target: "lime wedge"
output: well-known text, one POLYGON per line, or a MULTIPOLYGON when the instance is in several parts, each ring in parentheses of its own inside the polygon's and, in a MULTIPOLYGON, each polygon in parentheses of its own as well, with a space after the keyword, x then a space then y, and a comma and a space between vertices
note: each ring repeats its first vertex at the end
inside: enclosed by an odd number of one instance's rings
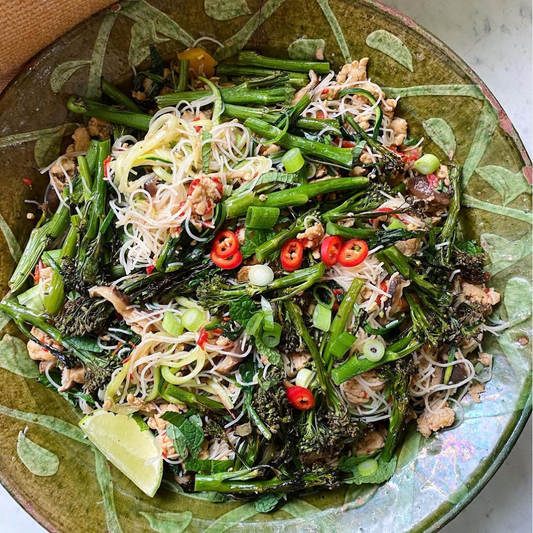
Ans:
POLYGON ((135 419, 124 415, 118 415, 107 411, 99 410, 82 418, 79 424, 89 439, 103 454, 114 465, 145 493, 150 497, 154 496, 161 483, 163 470, 163 462, 159 446, 153 433, 148 430, 142 431, 135 419))

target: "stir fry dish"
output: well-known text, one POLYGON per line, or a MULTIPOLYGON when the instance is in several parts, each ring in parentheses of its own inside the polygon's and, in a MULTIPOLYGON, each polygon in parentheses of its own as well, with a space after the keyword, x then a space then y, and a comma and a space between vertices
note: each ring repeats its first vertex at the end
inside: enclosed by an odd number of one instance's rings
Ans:
POLYGON ((459 223, 461 170, 423 151, 424 139, 410 136, 407 121, 396 114, 400 105, 367 77, 368 58, 348 64, 335 73, 328 62, 269 58, 249 50, 219 65, 202 47, 185 50, 167 64, 152 46, 150 67, 135 74, 133 86, 124 92, 103 79, 101 102, 72 95, 66 104, 80 124, 64 154, 45 170, 49 184, 26 249, 10 281, 11 294, 0 303, 0 311, 12 318, 28 340, 29 357, 39 362, 41 383, 62 395, 85 415, 80 424, 91 441, 147 494, 154 496, 164 476, 183 491, 217 493, 214 502, 235 498, 267 498, 269 510, 288 493, 383 482, 391 477, 407 430, 418 430, 424 437, 461 424, 464 396, 477 403, 491 374, 491 356, 481 350, 483 335, 506 326, 487 320, 500 295, 486 285, 485 257, 478 243, 464 239, 459 223))

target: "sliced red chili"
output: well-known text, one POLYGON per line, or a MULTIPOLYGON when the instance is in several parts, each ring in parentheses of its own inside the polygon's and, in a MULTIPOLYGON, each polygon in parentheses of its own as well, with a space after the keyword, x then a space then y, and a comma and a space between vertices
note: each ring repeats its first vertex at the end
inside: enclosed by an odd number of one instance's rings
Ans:
POLYGON ((104 161, 103 166, 104 164, 104 177, 107 178, 109 177, 109 165, 111 161, 111 156, 108 156, 104 161))
POLYGON ((339 253, 338 262, 345 267, 351 267, 356 266, 363 262, 367 256, 369 251, 367 243, 360 239, 349 239, 342 247, 339 253))
POLYGON ((201 328, 197 342, 197 345, 202 348, 204 348, 205 343, 208 341, 208 332, 204 329, 206 328, 201 328))
POLYGON ((23 183, 29 188, 32 189, 33 185, 31 179, 27 178, 22 178, 23 183))
POLYGON ((235 253, 239 249, 239 245, 237 237, 234 232, 229 230, 225 230, 218 233, 215 237, 213 243, 212 250, 217 256, 221 258, 225 258, 230 256, 235 253))
POLYGON ((297 239, 291 239, 283 245, 281 250, 281 254, 280 258, 283 268, 287 271, 291 272, 298 269, 302 263, 303 259, 303 253, 304 247, 301 241, 297 239))
POLYGON ((313 394, 311 390, 303 387, 297 386, 290 386, 286 391, 288 400, 291 405, 295 408, 301 410, 307 410, 313 407, 315 402, 313 394))
MULTIPOLYGON (((388 285, 386 281, 382 281, 380 284, 380 288, 382 291, 387 292, 388 290, 388 285)), ((379 294, 376 299, 376 303, 379 307, 381 304, 382 298, 385 297, 381 294, 379 294)))
POLYGON ((199 178, 195 178, 191 183, 189 187, 188 195, 190 196, 193 192, 199 183, 200 183, 200 179, 199 178))
POLYGON ((229 270, 235 268, 241 264, 243 259, 241 252, 237 250, 236 252, 229 256, 225 258, 220 257, 216 253, 212 252, 210 256, 212 262, 217 266, 223 269, 229 270))
POLYGON ((355 145, 356 144, 352 141, 347 140, 343 140, 341 146, 343 148, 353 148, 355 145))
POLYGON ((146 267, 146 272, 148 275, 152 273, 155 268, 155 264, 154 266, 153 264, 146 267))
POLYGON ((342 246, 343 242, 340 236, 328 236, 322 241, 321 248, 321 259, 327 266, 331 266, 335 265, 338 261, 338 255, 342 246))
POLYGON ((216 185, 216 188, 219 194, 219 199, 221 199, 223 194, 223 185, 221 181, 218 177, 211 178, 216 185))

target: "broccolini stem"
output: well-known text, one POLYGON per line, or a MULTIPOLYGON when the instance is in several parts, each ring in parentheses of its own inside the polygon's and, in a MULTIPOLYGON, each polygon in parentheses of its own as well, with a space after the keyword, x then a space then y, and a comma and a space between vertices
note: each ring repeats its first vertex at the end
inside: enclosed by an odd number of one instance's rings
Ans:
POLYGON ((103 358, 101 359, 87 351, 79 348, 79 344, 77 339, 63 334, 56 328, 47 322, 44 316, 40 313, 35 312, 9 299, 0 302, 0 310, 10 317, 17 323, 27 323, 39 329, 53 340, 71 352, 81 361, 87 365, 104 367, 108 365, 108 361, 103 358))
MULTIPOLYGON (((230 104, 226 104, 224 110, 224 115, 244 121, 249 118, 255 118, 263 120, 273 125, 282 115, 278 113, 272 112, 267 108, 255 108, 230 104)), ((294 126, 303 130, 314 131, 321 131, 327 127, 331 128, 335 134, 340 134, 338 121, 334 119, 319 119, 304 117, 298 117, 294 122, 294 126)))
POLYGON ((251 393, 247 393, 244 404, 245 408, 250 419, 259 430, 262 435, 269 441, 272 437, 272 433, 270 430, 261 419, 251 404, 251 393))
MULTIPOLYGON (((249 118, 244 123, 251 131, 268 140, 277 139, 277 143, 281 146, 287 149, 298 148, 308 155, 315 157, 319 159, 323 159, 342 167, 351 169, 354 165, 354 154, 353 149, 347 148, 341 148, 334 146, 296 136, 288 133, 282 134, 282 130, 274 126, 269 124, 265 121, 253 118, 249 118)), ((331 182, 337 180, 327 180, 331 182)))
POLYGON ((80 178, 82 182, 84 194, 84 198, 85 202, 89 202, 91 198, 92 192, 92 177, 87 160, 85 156, 77 156, 78 166, 78 170, 80 178))
MULTIPOLYGON (((264 89, 256 89, 250 88, 245 85, 241 85, 236 87, 222 87, 220 89, 224 103, 237 104, 246 104, 267 105, 285 103, 289 102, 293 95, 294 91, 290 85, 276 87, 264 89)), ((209 96, 210 91, 206 90, 200 90, 196 91, 190 91, 170 93, 164 95, 156 96, 155 99, 159 107, 163 107, 175 105, 183 101, 191 102, 209 96)))
MULTIPOLYGON (((220 63, 216 68, 217 75, 225 75, 235 77, 253 77, 257 78, 284 74, 278 70, 259 68, 227 63, 220 63)), ((289 82, 293 85, 300 87, 304 86, 309 82, 309 78, 307 74, 301 73, 289 72, 289 82)))
POLYGON ((134 101, 121 91, 115 86, 109 82, 102 78, 101 86, 102 92, 118 104, 122 105, 129 110, 138 113, 142 113, 141 109, 134 101))
POLYGON ((366 187, 368 183, 368 178, 362 177, 354 177, 350 178, 340 178, 315 182, 299 186, 298 187, 266 194, 266 200, 261 200, 252 190, 242 195, 232 196, 225 201, 228 218, 235 218, 246 214, 248 207, 252 206, 273 207, 283 208, 288 207, 301 206, 307 204, 311 198, 325 194, 352 189, 358 189, 366 187))
MULTIPOLYGON (((9 285, 13 294, 18 293, 35 267, 49 242, 61 236, 67 229, 69 222, 69 207, 62 202, 51 220, 42 226, 33 230, 20 261, 17 266, 9 281, 9 285)), ((68 187, 66 187, 63 196, 64 199, 68 197, 68 187)))
POLYGON ((333 236, 336 235, 346 239, 350 239, 354 238, 361 239, 365 239, 372 238, 375 234, 377 230, 376 229, 356 228, 352 228, 339 225, 331 222, 327 222, 326 229, 326 233, 333 236))
POLYGON ((179 75, 177 88, 177 92, 181 92, 186 91, 188 86, 189 70, 189 59, 179 59, 179 75))
POLYGON ((412 331, 406 337, 408 340, 408 345, 400 349, 393 345, 389 346, 385 352, 384 358, 377 362, 373 362, 367 359, 359 359, 360 353, 349 359, 341 365, 332 369, 331 374, 334 383, 338 385, 358 375, 387 363, 400 359, 410 354, 421 347, 424 344, 413 338, 412 331))
POLYGON ((346 330, 346 326, 349 318, 354 309, 354 305, 365 283, 360 278, 354 278, 350 287, 344 295, 336 315, 331 324, 329 332, 329 335, 324 335, 322 342, 326 343, 324 351, 324 361, 328 368, 331 368, 333 363, 333 358, 331 352, 331 344, 328 340, 337 338, 346 330))
POLYGON ((195 475, 195 491, 206 491, 235 494, 253 495, 270 492, 291 492, 308 488, 320 486, 327 483, 319 475, 313 474, 306 474, 299 478, 294 479, 286 478, 279 479, 275 477, 267 480, 248 481, 230 480, 221 481, 214 477, 216 474, 209 475, 195 475))
POLYGON ((445 246, 441 247, 438 251, 438 256, 442 265, 448 266, 450 262, 458 226, 458 219, 461 201, 460 168, 456 167, 452 167, 449 178, 453 188, 453 195, 450 201, 448 212, 448 214, 439 238, 440 243, 449 243, 445 246))
POLYGON ((148 114, 137 113, 129 111, 120 111, 116 110, 111 107, 73 95, 67 100, 67 108, 71 111, 75 113, 106 120, 114 124, 128 126, 138 130, 148 131, 151 118, 148 114))
POLYGON ((330 70, 329 62, 318 62, 273 58, 262 56, 252 51, 244 51, 239 54, 238 61, 240 65, 260 67, 272 69, 307 73, 312 70, 317 74, 328 74, 330 70))

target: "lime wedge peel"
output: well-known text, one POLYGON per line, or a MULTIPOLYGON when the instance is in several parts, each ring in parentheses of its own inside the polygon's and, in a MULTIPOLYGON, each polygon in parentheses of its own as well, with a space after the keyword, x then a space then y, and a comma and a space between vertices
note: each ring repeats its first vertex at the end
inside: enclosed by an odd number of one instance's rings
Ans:
POLYGON ((101 451, 104 456, 146 494, 150 497, 154 496, 161 483, 163 471, 163 461, 158 443, 152 432, 147 430, 142 431, 137 422, 133 418, 101 410, 98 410, 82 419, 79 425, 93 444, 101 451))

